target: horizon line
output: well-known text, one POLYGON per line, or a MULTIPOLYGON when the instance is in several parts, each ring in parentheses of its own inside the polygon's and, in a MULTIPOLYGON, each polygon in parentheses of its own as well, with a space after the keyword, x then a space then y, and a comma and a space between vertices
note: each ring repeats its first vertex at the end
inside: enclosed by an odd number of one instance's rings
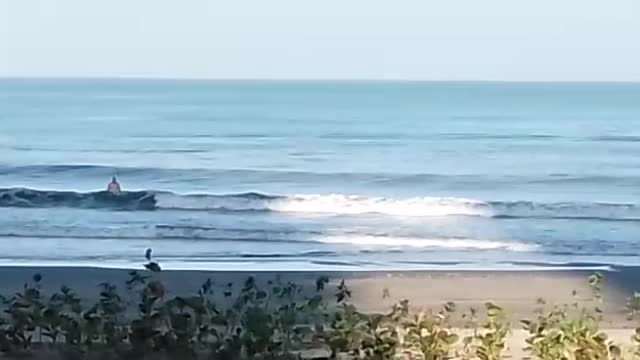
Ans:
POLYGON ((493 79, 414 79, 392 78, 387 79, 381 78, 280 78, 226 78, 222 77, 218 78, 210 77, 157 77, 135 76, 6 76, 0 75, 0 80, 52 80, 85 81, 97 80, 106 81, 124 81, 128 80, 149 81, 220 82, 283 82, 300 83, 304 82, 351 83, 456 83, 539 83, 562 83, 569 84, 573 83, 612 84, 640 84, 640 79, 622 80, 556 80, 544 79, 540 80, 526 79, 503 80, 493 79))

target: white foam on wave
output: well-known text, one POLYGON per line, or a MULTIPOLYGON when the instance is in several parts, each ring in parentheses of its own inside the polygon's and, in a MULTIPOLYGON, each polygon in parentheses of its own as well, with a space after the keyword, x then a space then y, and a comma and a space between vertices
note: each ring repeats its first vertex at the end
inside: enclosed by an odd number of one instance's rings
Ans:
POLYGON ((202 210, 251 211, 270 211, 297 214, 328 214, 345 215, 378 214, 403 217, 429 217, 460 216, 543 218, 625 221, 640 221, 640 204, 590 203, 559 202, 555 203, 540 203, 529 201, 486 201, 454 197, 417 197, 400 199, 340 194, 319 194, 280 196, 271 196, 254 193, 248 194, 222 195, 191 195, 157 194, 159 208, 202 210))
POLYGON ((457 250, 487 250, 498 249, 517 252, 526 252, 538 250, 538 245, 512 241, 463 238, 446 238, 414 237, 408 236, 329 232, 321 235, 303 232, 285 233, 274 231, 223 229, 189 228, 185 229, 180 227, 157 230, 144 227, 126 227, 118 229, 75 228, 71 231, 64 228, 54 228, 35 230, 14 229, 0 236, 27 238, 39 238, 41 242, 45 239, 59 240, 70 239, 99 239, 107 241, 114 240, 131 241, 135 240, 174 239, 226 240, 231 241, 279 241, 307 243, 312 242, 330 244, 349 244, 359 246, 372 246, 390 248, 433 248, 457 250))
POLYGON ((366 235, 357 235, 330 235, 318 237, 313 240, 324 243, 345 244, 349 244, 365 246, 406 247, 429 248, 434 248, 458 250, 485 250, 500 249, 518 252, 522 252, 533 251, 537 249, 537 245, 514 242, 475 239, 461 238, 429 238, 384 236, 366 235))
POLYGON ((380 197, 364 197, 353 195, 332 194, 328 195, 298 195, 285 199, 275 201, 269 205, 271 210, 286 212, 303 213, 361 214, 376 213, 397 216, 432 216, 465 215, 490 216, 489 209, 482 209, 485 204, 481 201, 459 198, 421 197, 397 200, 380 197))
POLYGON ((270 197, 258 198, 248 197, 240 195, 181 195, 169 193, 156 193, 157 206, 160 208, 171 209, 202 210, 219 210, 242 211, 259 211, 270 210, 270 203, 276 201, 276 198, 268 198, 270 197))
POLYGON ((198 210, 263 211, 270 211, 292 213, 327 214, 338 214, 353 215, 375 213, 396 216, 418 216, 429 217, 455 215, 492 216, 490 207, 484 202, 470 199, 447 197, 419 197, 404 199, 393 199, 381 197, 366 197, 355 195, 333 194, 322 195, 318 194, 306 195, 296 195, 285 197, 261 198, 237 196, 180 196, 169 194, 158 194, 158 207, 198 210))

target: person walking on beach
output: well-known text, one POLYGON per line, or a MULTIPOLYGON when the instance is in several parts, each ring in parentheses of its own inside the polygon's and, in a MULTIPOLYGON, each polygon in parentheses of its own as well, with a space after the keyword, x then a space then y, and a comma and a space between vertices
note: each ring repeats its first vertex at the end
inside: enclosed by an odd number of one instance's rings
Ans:
POLYGON ((108 184, 107 191, 115 195, 119 195, 121 193, 121 189, 120 185, 117 180, 115 176, 113 176, 111 182, 108 184))

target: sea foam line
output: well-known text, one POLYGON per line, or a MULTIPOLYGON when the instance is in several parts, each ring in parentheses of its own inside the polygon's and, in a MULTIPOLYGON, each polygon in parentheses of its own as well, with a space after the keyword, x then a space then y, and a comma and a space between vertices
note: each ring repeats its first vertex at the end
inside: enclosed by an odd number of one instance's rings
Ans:
POLYGON ((191 210, 256 211, 268 211, 299 214, 362 215, 363 214, 379 214, 392 216, 411 217, 473 216, 499 218, 528 218, 606 221, 640 221, 640 206, 636 204, 565 202, 546 203, 527 201, 486 201, 454 197, 416 197, 400 199, 339 194, 323 194, 274 196, 257 193, 222 195, 177 195, 169 193, 160 193, 156 195, 159 208, 191 210))

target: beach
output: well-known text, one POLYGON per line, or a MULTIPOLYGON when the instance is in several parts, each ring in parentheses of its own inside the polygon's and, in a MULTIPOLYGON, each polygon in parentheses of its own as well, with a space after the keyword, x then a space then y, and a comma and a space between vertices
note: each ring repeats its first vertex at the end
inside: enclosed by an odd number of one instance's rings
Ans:
MULTIPOLYGON (((522 330, 520 320, 535 318, 539 299, 544 299, 550 305, 570 305, 576 303, 581 307, 593 308, 596 304, 587 280, 591 273, 586 271, 500 271, 496 272, 462 271, 427 272, 423 271, 369 272, 246 272, 168 271, 164 271, 153 275, 165 285, 167 297, 194 295, 203 283, 210 278, 219 289, 227 289, 228 283, 233 283, 232 289, 239 290, 248 276, 253 276, 259 286, 266 286, 270 282, 295 283, 303 287, 303 294, 313 295, 315 291, 315 280, 322 275, 331 279, 322 295, 332 303, 335 287, 343 278, 352 293, 351 301, 364 313, 387 313, 393 304, 405 298, 415 310, 426 309, 438 310, 445 302, 453 301, 458 308, 451 320, 453 327, 464 328, 466 320, 461 316, 471 308, 479 309, 481 314, 485 303, 491 302, 502 307, 509 318, 511 329, 507 344, 508 354, 515 358, 524 356, 522 350, 527 333, 522 330)), ((0 293, 7 295, 20 290, 25 282, 29 282, 34 274, 42 274, 42 289, 46 292, 58 290, 63 285, 69 286, 88 304, 98 301, 98 284, 108 282, 116 285, 126 294, 124 282, 129 278, 130 270, 71 267, 0 267, 0 293)), ((638 322, 629 319, 628 301, 640 276, 640 268, 622 267, 604 273, 602 329, 616 342, 627 344, 638 322)), ((226 300, 221 290, 214 290, 213 299, 223 304, 226 300)))
MULTIPOLYGON (((331 281, 326 293, 330 298, 337 282, 344 279, 353 294, 352 300, 363 312, 376 313, 386 312, 393 303, 407 298, 413 306, 435 308, 451 300, 463 308, 471 307, 482 308, 486 302, 491 301, 505 308, 516 322, 521 319, 531 317, 537 305, 536 301, 541 298, 556 304, 589 303, 592 296, 587 279, 591 272, 585 271, 443 271, 429 272, 425 271, 365 272, 251 272, 163 271, 156 275, 165 285, 168 297, 195 293, 208 278, 223 287, 231 282, 238 290, 248 276, 252 276, 262 285, 279 278, 283 283, 290 282, 304 285, 309 292, 315 288, 315 280, 321 276, 327 276, 331 281), (386 288, 389 296, 382 298, 386 288), (577 296, 571 295, 575 289, 577 296)), ((118 286, 124 291, 131 270, 76 267, 0 267, 0 294, 10 294, 23 288, 24 282, 29 282, 34 274, 41 274, 43 290, 58 290, 63 284, 72 288, 86 301, 97 301, 99 283, 108 282, 118 286)), ((629 327, 635 324, 627 321, 628 313, 626 304, 640 278, 640 268, 628 267, 605 273, 605 317, 607 322, 618 327, 629 327)), ((141 266, 138 271, 145 272, 141 266)))

